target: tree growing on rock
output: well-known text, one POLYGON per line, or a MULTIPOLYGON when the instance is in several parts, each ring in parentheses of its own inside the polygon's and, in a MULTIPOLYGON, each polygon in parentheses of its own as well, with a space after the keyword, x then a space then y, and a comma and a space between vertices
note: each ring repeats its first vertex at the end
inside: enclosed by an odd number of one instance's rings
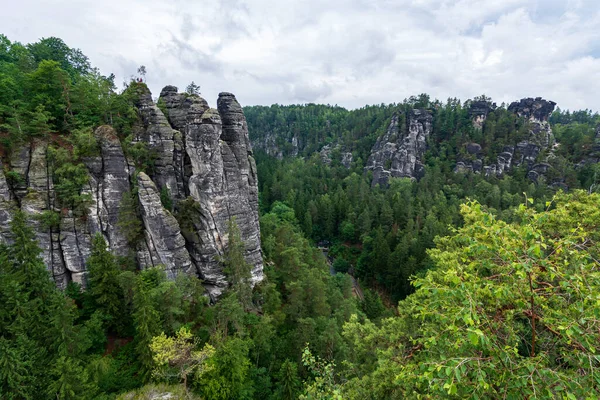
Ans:
POLYGON ((200 85, 195 84, 195 82, 193 81, 186 87, 185 92, 191 95, 200 95, 200 85))

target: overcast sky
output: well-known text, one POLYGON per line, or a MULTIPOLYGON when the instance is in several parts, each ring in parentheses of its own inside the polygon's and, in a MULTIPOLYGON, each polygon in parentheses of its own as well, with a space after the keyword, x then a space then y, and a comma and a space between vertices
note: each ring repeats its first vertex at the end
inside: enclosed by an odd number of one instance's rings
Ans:
POLYGON ((26 43, 50 36, 61 37, 69 46, 80 48, 104 74, 115 73, 119 82, 135 73, 139 65, 146 65, 148 84, 156 97, 164 85, 173 84, 182 90, 192 80, 201 86, 202 93, 213 107, 220 91, 232 91, 243 105, 311 102, 337 104, 351 108, 377 103, 401 102, 404 98, 425 92, 438 99, 457 97, 463 100, 485 93, 499 103, 537 96, 556 101, 562 109, 600 109, 600 5, 597 0, 309 0, 302 1, 242 0, 1 0, 2 32, 12 40, 26 43))

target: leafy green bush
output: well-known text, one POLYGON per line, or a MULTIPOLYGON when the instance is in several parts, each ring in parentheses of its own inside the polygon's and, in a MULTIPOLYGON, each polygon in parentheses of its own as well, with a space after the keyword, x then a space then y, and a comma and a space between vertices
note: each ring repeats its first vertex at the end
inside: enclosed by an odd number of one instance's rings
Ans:
MULTIPOLYGON (((151 175, 154 171, 157 154, 155 150, 149 148, 147 143, 143 142, 134 142, 129 145, 124 147, 125 154, 132 159, 134 163, 137 170, 145 172, 151 175)), ((129 137, 125 139, 125 143, 131 143, 131 138, 129 137)))
POLYGON ((12 187, 17 187, 25 184, 25 179, 22 174, 21 174, 16 171, 10 170, 9 171, 5 171, 5 176, 8 184, 12 187))

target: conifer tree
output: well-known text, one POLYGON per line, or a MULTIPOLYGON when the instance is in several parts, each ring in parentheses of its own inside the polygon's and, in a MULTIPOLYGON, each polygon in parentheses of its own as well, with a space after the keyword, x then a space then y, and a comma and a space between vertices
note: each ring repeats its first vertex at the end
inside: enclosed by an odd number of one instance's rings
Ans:
POLYGON ((252 299, 251 272, 251 265, 246 261, 244 256, 245 248, 244 243, 241 238, 240 230, 234 219, 230 219, 228 226, 228 233, 229 241, 223 257, 224 272, 226 273, 232 292, 236 295, 239 302, 247 309, 250 307, 252 299))
POLYGON ((145 278, 153 272, 152 270, 147 270, 136 276, 133 301, 134 310, 133 315, 133 320, 135 328, 135 334, 134 339, 137 358, 141 366, 140 373, 145 381, 149 378, 154 365, 152 353, 150 346, 152 339, 160 333, 160 317, 153 304, 150 293, 150 285, 145 278))
POLYGON ((100 233, 96 233, 92 242, 92 249, 91 254, 87 261, 88 276, 89 284, 89 291, 99 309, 110 319, 109 326, 113 328, 122 326, 123 310, 122 304, 124 303, 121 289, 119 283, 119 276, 120 272, 114 256, 108 249, 104 238, 100 233))
POLYGON ((280 397, 285 400, 289 400, 296 399, 297 397, 300 386, 300 381, 298 377, 297 364, 287 359, 283 363, 280 369, 278 374, 279 382, 278 393, 280 397))
POLYGON ((64 356, 59 357, 51 371, 52 376, 56 378, 51 380, 46 392, 51 399, 77 400, 94 399, 98 389, 96 385, 90 382, 87 371, 83 367, 77 360, 64 356))

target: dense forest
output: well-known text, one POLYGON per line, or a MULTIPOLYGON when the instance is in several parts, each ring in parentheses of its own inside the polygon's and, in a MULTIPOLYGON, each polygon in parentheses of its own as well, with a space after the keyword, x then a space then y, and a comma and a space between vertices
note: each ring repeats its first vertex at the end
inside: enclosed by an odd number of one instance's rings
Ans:
MULTIPOLYGON (((87 265, 86 289, 71 281, 65 290, 58 289, 41 257, 32 224, 56 225, 56 215, 49 213, 32 222, 19 210, 12 217, 10 241, 0 244, 0 399, 151 399, 169 393, 173 398, 224 399, 583 398, 595 398, 600 389, 600 359, 597 355, 600 281, 600 205, 598 164, 584 162, 594 149, 598 116, 588 111, 572 112, 555 111, 549 119, 558 144, 545 178, 533 182, 522 167, 502 176, 455 172, 456 162, 468 159, 467 143, 478 142, 484 160, 494 159, 506 143, 521 140, 529 124, 501 105, 489 114, 481 130, 473 126, 469 103, 451 99, 445 104, 423 95, 398 103, 352 110, 322 105, 254 107, 244 108, 255 149, 260 191, 260 230, 266 277, 253 288, 236 221, 229 222, 229 244, 221 261, 230 287, 216 302, 211 302, 198 278, 184 274, 170 280, 161 266, 138 270, 129 258, 111 254, 102 235, 95 235, 87 265), (372 173, 364 169, 372 147, 387 129, 393 114, 402 120, 412 108, 427 109, 434 118, 422 179, 392 178, 387 187, 372 184, 372 173), (343 163, 343 153, 352 153, 352 162, 343 163)), ((87 200, 82 188, 88 178, 81 162, 98 148, 93 130, 110 123, 121 142, 129 144, 136 118, 135 92, 144 86, 145 68, 119 91, 112 76, 102 76, 81 52, 52 37, 25 46, 0 35, 0 132, 4 174, 13 187, 21 177, 11 172, 6 156, 18 145, 43 138, 50 141, 54 180, 60 206, 85 217, 87 200)), ((141 228, 135 198, 127 196, 120 226, 134 243, 141 228)), ((151 151, 141 144, 126 147, 128 157, 138 170, 151 172, 157 160, 151 151)), ((163 206, 181 217, 187 203, 173 205, 165 195, 163 206)))
MULTIPOLYGON (((408 278, 431 268, 432 264, 427 250, 433 247, 435 237, 448 235, 451 228, 462 225, 460 206, 468 199, 476 200, 505 221, 515 221, 514 210, 526 197, 535 199, 535 207, 541 211, 557 190, 565 188, 595 190, 600 180, 598 164, 584 162, 600 143, 594 143, 600 117, 587 110, 573 113, 556 110, 550 118, 554 136, 560 145, 549 160, 552 167, 545 176, 546 182, 535 182, 527 177, 527 171, 524 166, 500 177, 469 173, 455 173, 456 162, 473 156, 466 151, 468 143, 481 143, 483 160, 495 159, 505 145, 523 139, 528 123, 518 118, 503 105, 489 114, 482 129, 475 129, 470 112, 471 100, 464 103, 452 98, 445 104, 422 95, 405 100, 398 105, 368 107, 351 111, 326 105, 245 107, 252 140, 256 147, 262 208, 264 212, 280 201, 293 208, 303 233, 314 242, 330 243, 336 272, 351 272, 369 287, 377 289, 392 305, 415 290, 408 278), (392 112, 400 113, 404 117, 409 109, 425 107, 433 113, 434 124, 425 155, 425 174, 421 180, 393 178, 388 187, 371 187, 371 172, 366 173, 364 167, 377 137, 387 128, 392 112), (289 151, 285 149, 283 158, 277 147, 262 146, 267 135, 297 139, 307 147, 300 147, 299 157, 288 157, 289 151), (319 140, 333 148, 327 155, 314 150, 319 140), (353 162, 344 166, 341 152, 351 152, 353 162), (556 179, 561 185, 548 185, 556 179)), ((548 155, 541 152, 540 159, 548 155)))

